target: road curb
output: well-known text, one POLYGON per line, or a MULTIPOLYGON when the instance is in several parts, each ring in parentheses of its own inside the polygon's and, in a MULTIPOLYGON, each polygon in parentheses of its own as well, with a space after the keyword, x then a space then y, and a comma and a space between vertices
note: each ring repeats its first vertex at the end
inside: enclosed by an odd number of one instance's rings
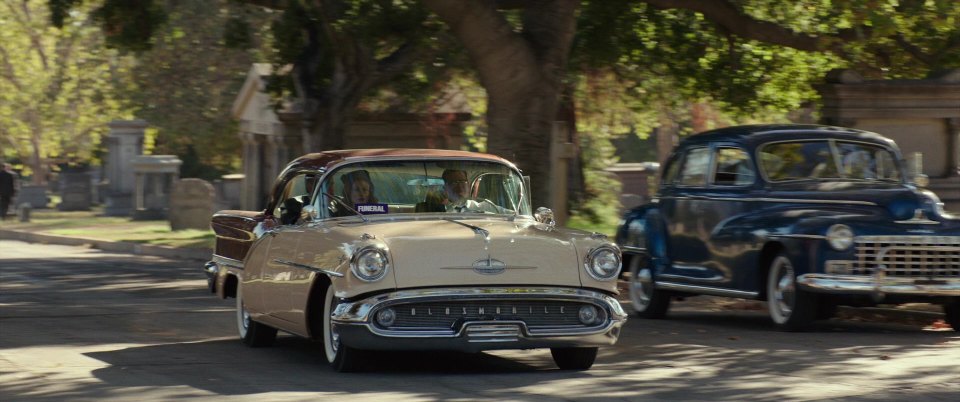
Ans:
POLYGON ((206 248, 178 248, 117 241, 108 241, 96 239, 62 236, 4 229, 0 229, 0 239, 11 240, 17 240, 32 243, 53 244, 75 246, 87 246, 105 251, 158 257, 204 261, 210 260, 213 250, 206 248))

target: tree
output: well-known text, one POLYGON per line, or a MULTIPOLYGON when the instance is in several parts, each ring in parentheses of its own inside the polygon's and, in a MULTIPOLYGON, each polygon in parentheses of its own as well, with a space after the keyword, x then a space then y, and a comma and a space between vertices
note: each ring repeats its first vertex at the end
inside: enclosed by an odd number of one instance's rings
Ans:
POLYGON ((86 8, 74 9, 59 29, 50 27, 48 10, 35 2, 4 0, 0 4, 0 117, 0 140, 5 158, 16 158, 25 163, 34 183, 41 184, 46 180, 48 164, 88 161, 111 120, 129 115, 128 108, 117 98, 115 85, 127 62, 115 52, 104 48, 99 31, 86 8))
POLYGON ((252 63, 256 61, 262 39, 257 35, 230 38, 227 32, 234 13, 247 14, 252 21, 266 21, 269 14, 225 0, 179 2, 175 8, 163 9, 166 23, 152 36, 149 49, 141 49, 129 71, 131 83, 122 94, 136 107, 136 116, 145 119, 155 131, 152 154, 178 154, 183 162, 181 169, 181 177, 199 177, 209 180, 216 179, 225 173, 237 171, 240 159, 240 144, 235 123, 230 113, 233 102, 252 63), (247 42, 251 49, 240 49, 226 46, 227 39, 247 42))
MULTIPOLYGON (((795 107, 816 97, 811 85, 830 67, 852 67, 878 77, 917 77, 937 69, 957 66, 960 61, 960 3, 952 0, 726 0, 644 0, 624 1, 528 0, 398 1, 378 0, 246 0, 250 4, 284 10, 274 26, 278 65, 291 65, 293 80, 287 86, 288 93, 298 96, 308 121, 317 123, 309 129, 307 150, 341 147, 343 127, 362 97, 382 84, 436 61, 434 54, 444 47, 434 19, 439 18, 468 54, 487 94, 488 151, 513 159, 538 182, 546 177, 549 153, 543 151, 553 127, 561 95, 569 94, 566 104, 576 106, 579 85, 604 77, 622 84, 640 99, 657 101, 649 107, 659 115, 674 113, 679 105, 705 101, 716 102, 724 111, 741 116, 795 107)), ((121 29, 114 24, 108 33, 137 37, 144 29, 121 29)), ((138 25, 135 18, 117 20, 149 28, 156 18, 141 12, 146 22, 138 25)), ((543 186, 532 195, 534 204, 546 201, 543 186)), ((49 0, 63 7, 81 0, 49 0)), ((123 1, 104 0, 104 7, 123 1)), ((630 100, 625 104, 642 105, 642 101, 630 100)), ((144 7, 153 1, 139 0, 144 7)))

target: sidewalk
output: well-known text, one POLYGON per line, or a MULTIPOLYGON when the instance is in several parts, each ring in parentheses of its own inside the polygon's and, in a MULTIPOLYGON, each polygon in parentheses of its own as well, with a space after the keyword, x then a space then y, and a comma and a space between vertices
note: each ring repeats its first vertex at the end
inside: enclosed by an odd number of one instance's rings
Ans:
POLYGON ((17 240, 30 243, 51 244, 75 246, 83 246, 111 252, 124 253, 139 255, 206 261, 210 260, 212 255, 212 249, 206 248, 184 248, 161 246, 121 241, 112 241, 81 237, 74 237, 37 233, 21 230, 11 230, 0 228, 0 240, 17 240))

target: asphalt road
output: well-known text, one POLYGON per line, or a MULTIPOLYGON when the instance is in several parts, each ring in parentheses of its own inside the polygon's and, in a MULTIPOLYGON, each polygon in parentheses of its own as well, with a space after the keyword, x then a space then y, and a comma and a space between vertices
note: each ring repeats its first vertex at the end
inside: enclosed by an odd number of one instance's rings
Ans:
POLYGON ((603 349, 593 369, 581 373, 556 370, 547 350, 469 354, 447 353, 383 353, 364 374, 336 374, 323 362, 322 345, 283 335, 273 348, 248 349, 237 340, 232 299, 224 302, 207 293, 199 263, 110 253, 85 248, 0 241, 0 401, 207 400, 412 400, 816 400, 825 399, 868 400, 955 401, 960 399, 960 334, 912 325, 836 320, 821 323, 811 332, 798 334, 773 332, 762 311, 717 311, 681 302, 666 320, 630 319, 617 346, 603 349))

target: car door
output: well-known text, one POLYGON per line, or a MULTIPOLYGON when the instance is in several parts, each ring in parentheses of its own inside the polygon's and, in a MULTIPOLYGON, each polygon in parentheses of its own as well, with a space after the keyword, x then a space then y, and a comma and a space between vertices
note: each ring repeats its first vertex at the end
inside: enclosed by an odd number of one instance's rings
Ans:
POLYGON ((706 241, 710 231, 704 224, 702 216, 709 202, 703 197, 707 191, 707 181, 711 158, 710 147, 706 144, 687 148, 676 178, 670 190, 661 197, 663 220, 669 237, 667 250, 669 258, 672 263, 661 275, 661 279, 670 281, 685 282, 697 281, 711 276, 702 268, 710 258, 710 254, 706 247, 706 241))
POLYGON ((751 207, 758 205, 749 201, 756 178, 755 167, 747 150, 735 144, 720 143, 711 145, 711 158, 707 188, 699 194, 705 205, 697 213, 698 226, 706 232, 702 238, 708 254, 707 258, 701 265, 709 274, 700 279, 702 285, 738 290, 742 290, 746 284, 756 282, 745 278, 752 277, 751 267, 743 264, 745 254, 754 251, 755 246, 751 241, 751 230, 738 225, 739 220, 751 207))
POLYGON ((283 190, 272 213, 281 223, 278 227, 266 233, 270 238, 262 268, 262 299, 263 313, 273 318, 283 321, 284 329, 303 328, 303 312, 309 291, 311 271, 298 267, 296 259, 297 250, 307 228, 308 221, 302 211, 303 206, 312 204, 311 196, 317 175, 312 172, 303 172, 293 176, 282 186, 283 190))

